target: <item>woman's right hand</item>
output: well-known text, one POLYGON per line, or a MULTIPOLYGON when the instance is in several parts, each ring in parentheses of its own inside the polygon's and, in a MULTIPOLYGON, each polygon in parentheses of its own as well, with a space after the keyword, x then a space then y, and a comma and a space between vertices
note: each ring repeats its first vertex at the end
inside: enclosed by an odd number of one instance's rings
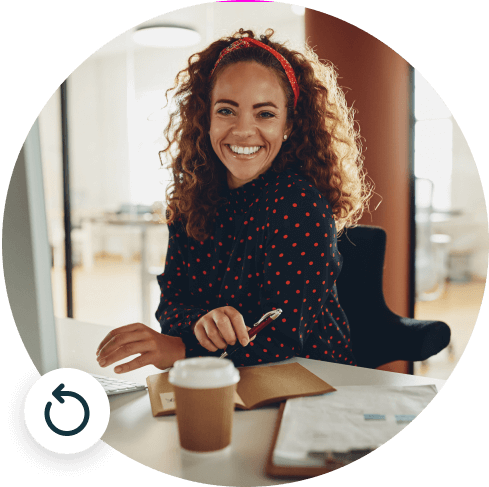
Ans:
POLYGON ((209 351, 214 352, 220 349, 224 349, 229 345, 234 345, 237 340, 244 346, 249 344, 248 330, 251 328, 246 326, 242 315, 234 307, 226 306, 211 311, 199 319, 196 323, 192 325, 194 333, 200 344, 209 351))

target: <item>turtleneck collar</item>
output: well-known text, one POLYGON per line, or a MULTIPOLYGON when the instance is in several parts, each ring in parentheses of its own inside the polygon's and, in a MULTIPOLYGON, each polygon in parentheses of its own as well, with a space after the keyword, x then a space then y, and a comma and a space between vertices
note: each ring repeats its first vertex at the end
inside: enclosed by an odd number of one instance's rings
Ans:
POLYGON ((256 202, 257 199, 265 187, 274 179, 278 178, 279 174, 268 169, 267 171, 256 178, 240 187, 233 189, 228 188, 225 194, 227 201, 224 205, 225 212, 239 214, 247 212, 256 202))

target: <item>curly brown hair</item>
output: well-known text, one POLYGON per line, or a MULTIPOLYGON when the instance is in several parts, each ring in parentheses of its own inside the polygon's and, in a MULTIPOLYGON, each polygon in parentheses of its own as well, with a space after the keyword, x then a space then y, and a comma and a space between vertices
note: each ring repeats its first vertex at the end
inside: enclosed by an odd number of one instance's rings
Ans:
POLYGON ((210 78, 210 74, 221 51, 243 36, 255 37, 254 31, 241 29, 231 36, 219 39, 202 51, 191 56, 188 61, 188 67, 177 73, 174 86, 165 93, 168 102, 168 92, 176 89, 174 96, 176 107, 164 132, 168 145, 158 155, 169 157, 168 167, 173 173, 173 181, 166 190, 167 210, 166 223, 181 220, 189 236, 197 240, 205 240, 210 236, 217 207, 224 201, 227 187, 226 169, 213 150, 208 134, 210 127, 210 103, 212 90, 219 74, 225 67, 238 62, 256 62, 274 70, 284 90, 287 100, 287 119, 294 124, 287 143, 283 145, 269 170, 279 173, 290 167, 314 185, 329 200, 339 233, 344 227, 353 226, 361 217, 371 193, 371 188, 366 184, 359 132, 356 127, 353 109, 347 107, 344 94, 337 83, 337 72, 330 62, 322 62, 307 44, 303 53, 288 49, 284 44, 270 41, 275 31, 269 29, 258 39, 280 53, 292 65, 300 90, 297 105, 294 109, 294 95, 284 70, 278 60, 264 48, 256 47, 235 50, 224 57, 210 78))

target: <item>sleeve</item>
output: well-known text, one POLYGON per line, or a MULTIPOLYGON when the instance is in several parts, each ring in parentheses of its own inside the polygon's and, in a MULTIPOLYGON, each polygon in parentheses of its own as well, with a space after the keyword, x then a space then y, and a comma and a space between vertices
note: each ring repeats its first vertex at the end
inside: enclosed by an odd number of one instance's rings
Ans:
MULTIPOLYGON (((315 322, 322 311, 340 269, 340 260, 336 246, 335 224, 326 200, 320 196, 308 196, 305 192, 299 193, 294 197, 286 196, 269 212, 263 267, 263 280, 260 291, 260 306, 262 314, 280 307, 283 311, 279 318, 258 334, 248 347, 238 350, 232 357, 236 365, 249 365, 284 360, 301 353, 315 322)), ((255 323, 261 316, 254 316, 255 323)))
POLYGON ((190 295, 188 283, 188 268, 182 249, 185 236, 183 231, 173 224, 169 224, 169 239, 164 271, 161 275, 156 277, 161 290, 159 305, 155 315, 160 324, 162 333, 171 336, 180 336, 184 342, 187 356, 193 356, 193 351, 203 349, 190 328, 192 323, 209 312, 209 310, 193 306, 188 302, 190 295))

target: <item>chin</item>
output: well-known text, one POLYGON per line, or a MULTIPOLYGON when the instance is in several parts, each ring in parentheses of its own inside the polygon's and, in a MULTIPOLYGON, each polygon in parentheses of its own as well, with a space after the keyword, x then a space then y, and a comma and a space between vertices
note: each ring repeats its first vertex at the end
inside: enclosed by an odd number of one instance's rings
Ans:
POLYGON ((258 175, 260 171, 241 171, 239 172, 233 172, 231 173, 235 178, 239 179, 244 180, 256 177, 258 175))

